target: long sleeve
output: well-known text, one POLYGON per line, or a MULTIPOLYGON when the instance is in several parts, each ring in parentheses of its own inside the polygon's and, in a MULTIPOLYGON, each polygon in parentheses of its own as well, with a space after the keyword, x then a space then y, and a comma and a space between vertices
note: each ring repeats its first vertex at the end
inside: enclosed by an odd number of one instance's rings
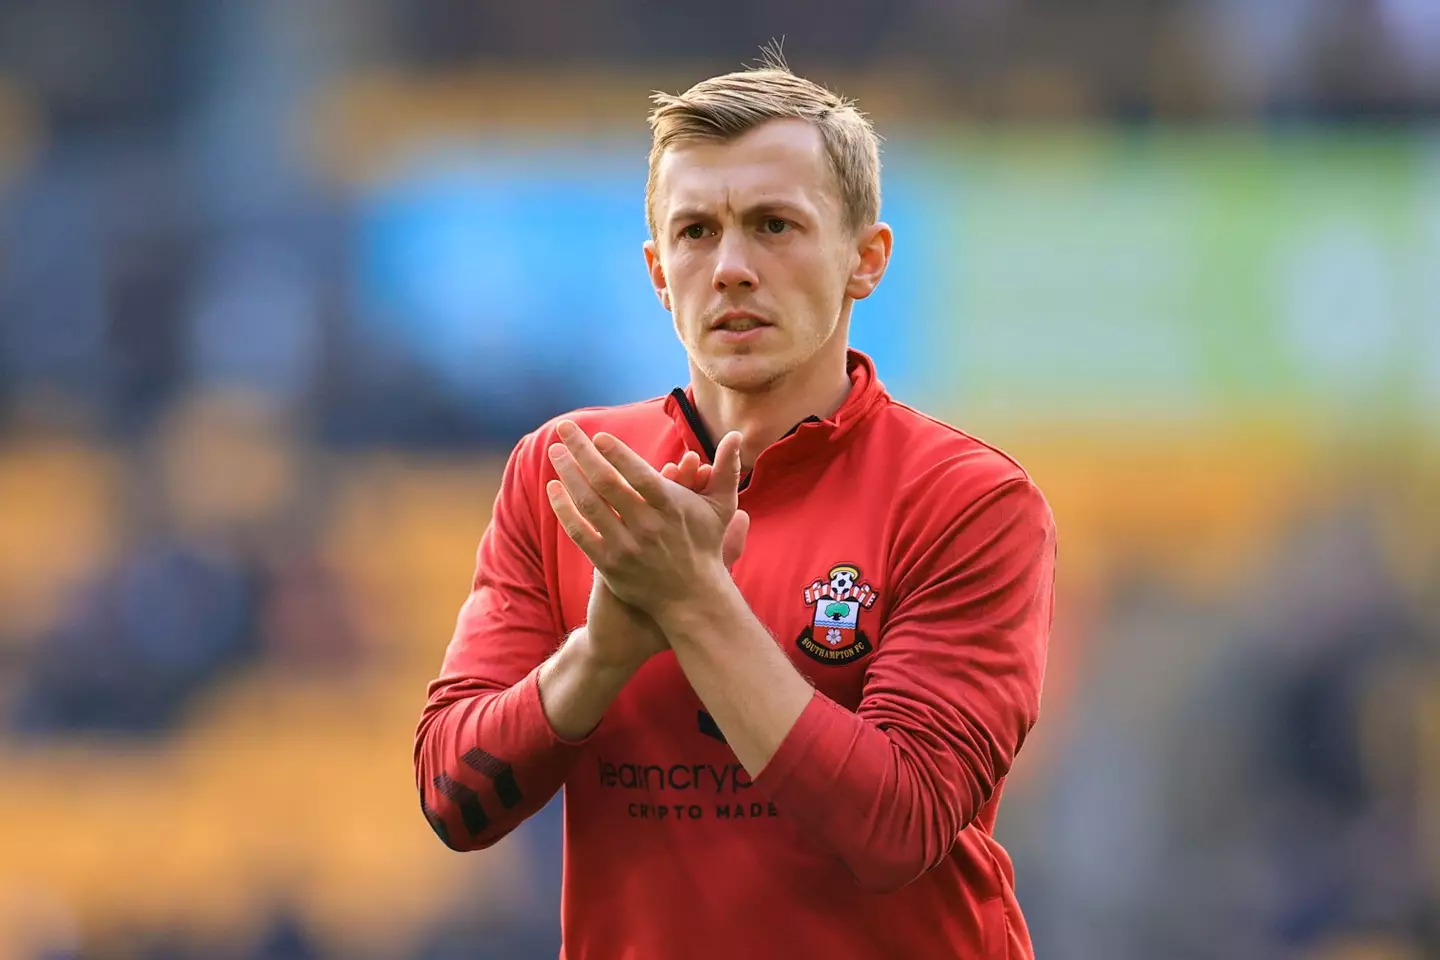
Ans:
MULTIPOLYGON (((942 861, 963 829, 974 820, 1008 772, 1038 713, 1053 602, 1055 535, 1052 514, 1037 488, 1023 477, 998 484, 958 512, 929 496, 899 524, 896 598, 866 677, 858 712, 852 712, 817 692, 755 783, 783 813, 791 810, 814 844, 844 862, 862 886, 876 890, 899 889, 942 861)), ((937 478, 930 488, 956 498, 960 491, 937 478)))
POLYGON ((579 745, 559 740, 540 706, 538 667, 561 643, 561 627, 550 597, 542 555, 536 497, 539 472, 536 434, 523 439, 509 459, 490 523, 480 543, 472 589, 461 610, 439 677, 429 685, 428 700, 418 727, 414 758, 423 814, 442 841, 456 851, 489 847, 545 805, 560 788, 578 757, 579 745))

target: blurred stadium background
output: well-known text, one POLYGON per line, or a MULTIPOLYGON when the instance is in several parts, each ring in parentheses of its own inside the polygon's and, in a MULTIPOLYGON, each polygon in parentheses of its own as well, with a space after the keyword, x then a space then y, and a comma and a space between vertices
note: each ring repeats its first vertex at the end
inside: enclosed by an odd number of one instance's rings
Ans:
POLYGON ((442 849, 419 815, 410 764, 413 725, 465 591, 503 456, 518 435, 562 408, 651 397, 686 379, 683 356, 641 270, 646 95, 741 65, 779 35, 795 68, 860 99, 887 138, 886 217, 899 230, 895 267, 854 328, 892 391, 1019 455, 1049 494, 1061 527, 1061 592, 1043 720, 1014 774, 1001 821, 1042 958, 1440 958, 1440 73, 1440 5, 1433 0, 933 0, 574 4, 548 0, 0 0, 0 958, 522 958, 555 955, 559 836, 556 805, 492 852, 462 857, 442 849))

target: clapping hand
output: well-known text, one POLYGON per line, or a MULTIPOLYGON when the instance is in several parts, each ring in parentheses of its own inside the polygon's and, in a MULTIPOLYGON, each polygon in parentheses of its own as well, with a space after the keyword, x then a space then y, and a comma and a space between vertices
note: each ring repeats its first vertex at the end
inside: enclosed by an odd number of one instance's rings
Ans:
POLYGON ((599 578, 616 598, 658 619, 672 606, 700 593, 739 556, 749 529, 749 515, 739 509, 740 435, 732 432, 721 438, 714 466, 701 464, 692 452, 658 471, 615 436, 600 432, 593 440, 567 419, 556 428, 562 441, 549 447, 557 478, 545 488, 560 526, 594 565, 599 578))
POLYGON ((559 479, 547 484, 547 496, 563 529, 595 565, 595 579, 589 603, 587 622, 593 648, 606 664, 634 667, 669 646, 653 615, 705 588, 706 578, 733 565, 743 551, 750 517, 738 508, 740 434, 727 434, 716 451, 716 465, 704 464, 693 450, 657 471, 615 437, 602 433, 591 440, 574 424, 566 420, 557 427, 562 443, 553 444, 549 451, 559 479))

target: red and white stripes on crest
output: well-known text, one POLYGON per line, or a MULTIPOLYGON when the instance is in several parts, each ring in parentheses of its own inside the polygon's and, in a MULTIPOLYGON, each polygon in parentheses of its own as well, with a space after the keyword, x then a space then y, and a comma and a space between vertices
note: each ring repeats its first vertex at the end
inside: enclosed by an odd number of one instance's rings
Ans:
POLYGON ((868 582, 844 590, 842 595, 831 589, 830 582, 817 579, 804 589, 803 596, 806 604, 812 604, 824 598, 830 598, 838 600, 855 600, 863 610, 871 608, 879 597, 868 582))

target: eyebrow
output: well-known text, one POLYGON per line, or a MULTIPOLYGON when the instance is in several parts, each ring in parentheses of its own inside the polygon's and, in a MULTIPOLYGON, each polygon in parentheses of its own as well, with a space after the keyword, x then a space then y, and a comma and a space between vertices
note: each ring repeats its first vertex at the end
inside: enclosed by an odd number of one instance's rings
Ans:
MULTIPOLYGON (((773 199, 761 201, 743 209, 741 213, 741 219, 750 219, 758 215, 780 213, 806 215, 806 208, 799 204, 788 200, 773 199)), ((686 206, 678 209, 669 216, 668 223, 672 226, 682 222, 703 221, 714 217, 712 209, 707 207, 693 206, 686 206)))

